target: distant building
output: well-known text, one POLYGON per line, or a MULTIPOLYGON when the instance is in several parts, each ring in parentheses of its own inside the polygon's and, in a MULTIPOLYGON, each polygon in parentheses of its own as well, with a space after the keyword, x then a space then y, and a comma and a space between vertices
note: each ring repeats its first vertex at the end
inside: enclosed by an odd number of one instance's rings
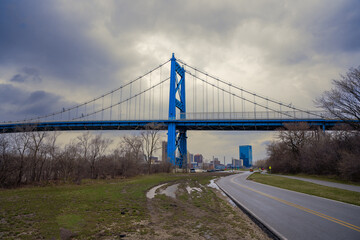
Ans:
POLYGON ((167 159, 167 141, 162 141, 162 160, 164 163, 167 159))
POLYGON ((196 162, 191 162, 190 164, 190 168, 198 168, 198 163, 196 162))
POLYGON ((252 165, 252 146, 248 145, 243 145, 245 146, 239 146, 239 156, 242 161, 243 159, 243 166, 247 167, 251 167, 252 165))
POLYGON ((195 154, 194 157, 194 162, 197 162, 199 165, 199 163, 203 163, 203 158, 202 154, 195 154))
POLYGON ((241 168, 243 165, 243 160, 242 159, 238 160, 240 159, 232 159, 232 167, 235 168, 241 168))
POLYGON ((218 165, 220 165, 220 160, 219 162, 218 158, 214 158, 213 161, 210 162, 215 166, 218 165))
POLYGON ((187 155, 187 161, 189 167, 191 163, 194 162, 193 154, 192 154, 188 152, 187 155))
POLYGON ((150 158, 151 163, 154 164, 158 164, 159 162, 158 157, 152 156, 150 158))
POLYGON ((225 169, 225 165, 221 164, 217 164, 219 165, 215 165, 215 169, 220 170, 224 170, 225 169))
POLYGON ((194 155, 190 153, 189 154, 189 158, 190 162, 193 162, 194 160, 194 155))

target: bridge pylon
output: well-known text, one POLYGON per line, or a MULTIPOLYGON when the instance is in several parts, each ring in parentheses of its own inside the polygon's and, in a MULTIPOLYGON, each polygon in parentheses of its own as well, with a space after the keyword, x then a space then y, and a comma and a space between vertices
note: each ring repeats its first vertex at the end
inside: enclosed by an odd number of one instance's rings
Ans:
POLYGON ((187 168, 187 142, 186 129, 176 129, 176 112, 178 108, 180 111, 180 119, 186 119, 186 109, 185 86, 185 72, 184 68, 180 66, 177 62, 173 52, 171 60, 170 83, 169 106, 169 111, 168 120, 173 121, 168 124, 168 129, 167 155, 170 162, 176 167, 183 168, 187 168), (179 98, 176 98, 178 94, 179 98))

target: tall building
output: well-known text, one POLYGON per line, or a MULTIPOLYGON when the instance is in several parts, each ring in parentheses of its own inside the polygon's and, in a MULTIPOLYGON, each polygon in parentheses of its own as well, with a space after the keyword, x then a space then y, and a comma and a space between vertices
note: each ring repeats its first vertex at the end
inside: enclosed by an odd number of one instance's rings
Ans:
POLYGON ((194 155, 190 153, 189 156, 190 162, 193 162, 194 160, 194 155))
POLYGON ((240 159, 244 160, 243 161, 243 165, 246 167, 251 167, 252 165, 252 146, 248 145, 242 145, 244 146, 239 146, 239 153, 240 159))
POLYGON ((166 161, 167 159, 167 141, 162 141, 162 161, 166 161))
POLYGON ((194 162, 197 162, 199 165, 199 163, 203 163, 203 158, 202 154, 195 154, 194 157, 194 162))
POLYGON ((192 154, 188 152, 187 156, 187 160, 189 167, 191 163, 195 161, 193 161, 194 159, 193 154, 192 154))

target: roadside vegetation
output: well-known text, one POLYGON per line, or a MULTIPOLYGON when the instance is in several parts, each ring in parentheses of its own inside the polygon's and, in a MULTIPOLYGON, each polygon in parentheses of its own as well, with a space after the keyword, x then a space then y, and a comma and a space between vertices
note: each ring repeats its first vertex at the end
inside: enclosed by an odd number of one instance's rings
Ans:
POLYGON ((310 126, 305 123, 291 124, 285 125, 285 129, 280 129, 278 139, 267 146, 268 158, 257 162, 257 167, 263 167, 268 168, 270 165, 272 173, 295 174, 334 176, 339 179, 356 182, 360 182, 360 122, 360 67, 354 69, 350 69, 346 75, 342 76, 340 80, 333 80, 334 88, 324 93, 316 102, 318 106, 324 108, 328 113, 328 118, 334 118, 343 120, 345 124, 339 126, 335 126, 334 131, 329 131, 325 132, 321 129, 310 126))
POLYGON ((256 182, 290 190, 321 197, 343 202, 352 204, 360 206, 360 193, 358 192, 351 191, 335 188, 320 185, 308 182, 300 181, 302 180, 291 179, 284 177, 267 174, 254 173, 247 178, 256 182))
POLYGON ((235 207, 231 206, 217 190, 206 186, 210 180, 218 177, 221 173, 198 173, 196 174, 155 174, 138 176, 126 179, 116 179, 98 180, 84 179, 81 184, 67 184, 43 187, 26 187, 14 189, 0 190, 0 239, 116 239, 126 237, 125 239, 254 239, 263 239, 267 237, 257 226, 235 207), (146 192, 153 187, 162 183, 179 184, 176 200, 158 193, 153 199, 146 199, 146 192), (186 189, 187 186, 198 188, 202 190, 189 193, 186 189))
POLYGON ((147 173, 171 172, 172 168, 170 162, 162 162, 158 164, 152 164, 151 155, 158 149, 160 144, 159 131, 159 126, 149 124, 144 132, 139 135, 131 135, 122 137, 118 145, 113 149, 109 149, 112 140, 99 134, 93 134, 87 131, 74 139, 70 139, 68 143, 63 146, 57 143, 59 132, 37 132, 31 127, 16 130, 16 133, 0 133, 0 187, 6 188, 10 188, 28 185, 44 185, 48 184, 72 182, 80 184, 82 179, 104 179, 121 177, 125 178, 147 173))
POLYGON ((297 174, 286 174, 287 176, 291 176, 305 178, 317 180, 319 180, 331 182, 351 185, 360 186, 360 182, 355 182, 347 180, 342 179, 338 176, 334 175, 324 175, 306 174, 301 173, 297 174))

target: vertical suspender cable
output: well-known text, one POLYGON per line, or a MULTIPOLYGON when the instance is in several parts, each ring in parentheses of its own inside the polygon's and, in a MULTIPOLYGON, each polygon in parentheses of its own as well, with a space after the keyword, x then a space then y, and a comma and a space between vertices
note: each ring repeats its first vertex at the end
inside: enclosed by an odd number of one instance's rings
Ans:
POLYGON ((149 119, 151 119, 151 96, 152 98, 151 93, 151 73, 150 75, 150 84, 149 99, 149 110, 148 108, 149 112, 149 119))
MULTIPOLYGON (((160 97, 159 112, 159 120, 162 119, 162 93, 163 95, 162 91, 163 87, 161 83, 160 85, 160 97)), ((161 71, 162 67, 160 67, 159 72, 159 82, 161 82, 161 71)))
POLYGON ((194 85, 195 83, 195 113, 197 116, 197 89, 196 91, 197 87, 196 80, 197 71, 195 69, 194 85))
POLYGON ((215 93, 214 95, 215 88, 216 87, 212 86, 212 112, 213 112, 212 116, 213 114, 212 118, 216 117, 215 116, 214 112, 215 114, 215 93))
POLYGON ((119 105, 118 109, 119 113, 118 111, 119 116, 119 120, 121 120, 122 116, 121 108, 122 96, 122 86, 120 89, 119 103, 118 107, 119 105))
POLYGON ((102 96, 102 107, 101 116, 101 120, 103 120, 104 108, 104 96, 102 96))
POLYGON ((95 98, 93 101, 93 114, 94 112, 93 116, 93 120, 96 120, 95 105, 95 98))
POLYGON ((112 120, 112 115, 113 101, 113 92, 111 92, 111 100, 110 113, 110 120, 112 120))
POLYGON ((193 86, 192 90, 193 94, 193 100, 192 98, 193 102, 192 100, 193 104, 193 110, 192 108, 193 116, 194 119, 196 111, 195 104, 195 78, 196 77, 192 76, 193 82, 193 86))
POLYGON ((242 108, 242 118, 244 118, 245 103, 244 100, 243 94, 243 90, 241 90, 241 94, 242 108))
POLYGON ((218 105, 217 103, 218 111, 217 110, 218 113, 218 118, 219 120, 220 110, 220 94, 219 90, 220 92, 219 85, 219 81, 217 81, 217 85, 218 99, 217 97, 218 101, 218 105))
POLYGON ((237 116, 236 112, 235 99, 235 94, 232 94, 233 103, 233 107, 234 117, 236 120, 237 116))
POLYGON ((206 108, 207 118, 209 118, 209 117, 208 114, 209 116, 208 105, 209 105, 208 98, 208 86, 207 82, 208 76, 206 73, 206 83, 205 81, 206 89, 206 108))
POLYGON ((252 95, 254 96, 254 117, 256 120, 256 98, 255 100, 256 94, 252 95))
MULTIPOLYGON (((137 99, 139 98, 135 97, 135 106, 134 113, 135 117, 134 115, 134 120, 138 119, 137 118, 137 99)), ((135 88, 135 96, 136 94, 136 86, 135 88)))
POLYGON ((140 87, 139 94, 140 92, 139 97, 139 119, 141 119, 141 97, 142 93, 141 95, 142 88, 141 84, 142 85, 141 83, 142 79, 140 79, 140 87))
POLYGON ((132 95, 132 82, 130 85, 130 94, 129 101, 127 102, 129 102, 128 117, 129 121, 131 118, 131 109, 132 95))
POLYGON ((203 119, 205 119, 205 83, 202 81, 201 80, 203 89, 202 94, 202 104, 203 102, 202 106, 203 104, 202 109, 203 107, 202 111, 203 115, 203 119))
MULTIPOLYGON (((155 108, 154 104, 155 96, 154 92, 154 88, 150 89, 151 92, 152 90, 152 119, 154 119, 154 108, 155 110, 154 106, 155 108)), ((150 79, 152 76, 152 72, 150 72, 150 79)))
POLYGON ((230 120, 232 116, 232 111, 231 96, 231 84, 229 84, 229 98, 230 112, 230 120))

